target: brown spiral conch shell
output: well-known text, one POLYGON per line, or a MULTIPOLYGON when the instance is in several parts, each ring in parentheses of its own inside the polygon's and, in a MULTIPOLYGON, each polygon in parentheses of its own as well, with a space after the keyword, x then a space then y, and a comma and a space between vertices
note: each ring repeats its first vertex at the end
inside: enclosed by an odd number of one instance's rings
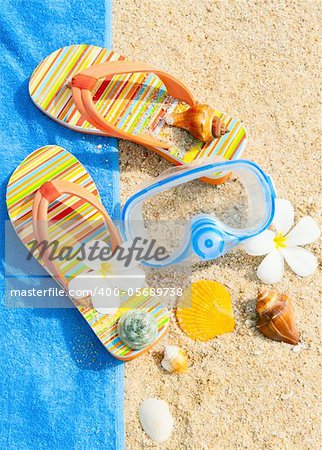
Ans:
POLYGON ((191 107, 184 112, 168 115, 165 122, 169 125, 184 129, 190 132, 196 138, 206 143, 225 134, 229 131, 222 120, 216 115, 215 110, 208 105, 204 104, 198 104, 191 107))
POLYGON ((299 334, 295 325, 293 308, 290 300, 288 296, 284 294, 280 294, 274 290, 270 290, 266 288, 261 288, 258 293, 257 305, 256 310, 259 316, 257 323, 257 327, 262 334, 271 339, 284 342, 295 345, 299 342, 299 334))

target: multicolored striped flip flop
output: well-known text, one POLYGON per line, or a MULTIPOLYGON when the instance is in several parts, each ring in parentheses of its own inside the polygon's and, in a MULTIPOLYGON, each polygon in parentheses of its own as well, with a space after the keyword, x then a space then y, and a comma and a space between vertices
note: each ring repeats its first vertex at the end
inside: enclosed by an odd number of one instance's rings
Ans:
MULTIPOLYGON (((29 251, 34 241, 59 242, 57 253, 67 246, 72 247, 95 240, 103 240, 115 249, 121 242, 117 229, 111 220, 102 204, 94 182, 84 167, 71 153, 60 147, 53 145, 40 148, 32 153, 19 165, 10 178, 7 189, 7 207, 12 224, 17 234, 29 251)), ((101 314, 93 308, 90 297, 80 300, 71 299, 108 351, 116 358, 124 361, 133 359, 149 349, 134 350, 126 346, 120 339, 117 332, 117 321, 125 311, 135 308, 149 311, 158 322, 158 334, 155 342, 161 338, 166 331, 169 321, 168 312, 159 299, 143 294, 126 298, 114 316, 101 314)), ((54 262, 46 250, 40 260, 41 264, 54 279, 67 291, 68 283, 76 276, 90 272, 88 267, 76 258, 54 262)))
MULTIPOLYGON (((207 143, 195 140, 191 148, 184 149, 167 142, 169 127, 166 123, 166 116, 186 110, 188 105, 192 106, 196 105, 196 101, 191 93, 181 82, 165 72, 155 69, 146 64, 125 61, 125 57, 107 49, 90 45, 81 44, 61 48, 44 59, 33 72, 29 85, 30 96, 38 108, 54 120, 76 131, 94 134, 112 136, 132 141, 151 149, 176 165, 187 164, 203 158, 220 156, 225 159, 239 158, 244 148, 246 135, 243 123, 216 110, 215 113, 229 130, 228 133, 207 143)), ((203 180, 213 184, 221 184, 227 177, 217 176, 203 180)))

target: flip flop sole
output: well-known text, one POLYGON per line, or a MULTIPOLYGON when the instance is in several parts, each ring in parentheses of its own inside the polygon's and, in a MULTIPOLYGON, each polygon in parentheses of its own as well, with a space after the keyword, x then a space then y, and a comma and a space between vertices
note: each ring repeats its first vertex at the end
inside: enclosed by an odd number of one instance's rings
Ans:
MULTIPOLYGON (((109 123, 131 134, 146 133, 165 138, 169 129, 165 122, 165 115, 186 109, 186 104, 178 100, 168 96, 160 79, 152 73, 138 73, 134 74, 114 76, 110 81, 100 80, 93 91, 93 98, 97 109, 109 123)), ((94 127, 81 116, 74 103, 68 83, 74 75, 93 65, 116 60, 125 60, 125 57, 107 49, 90 45, 81 44, 61 48, 44 59, 38 66, 32 74, 29 85, 30 96, 37 107, 51 118, 64 125, 76 131, 100 135, 105 134, 94 127)), ((217 111, 230 131, 225 135, 207 144, 197 141, 188 149, 176 147, 166 150, 155 148, 156 152, 175 164, 182 164, 191 163, 196 160, 219 156, 226 159, 234 159, 240 157, 246 142, 246 133, 243 124, 238 120, 217 111)))
MULTIPOLYGON (((34 197, 39 188, 46 182, 54 179, 65 180, 80 185, 100 199, 97 189, 94 182, 84 167, 71 153, 60 147, 53 145, 40 148, 33 152, 19 165, 10 178, 7 189, 7 206, 10 219, 17 234, 27 249, 31 249, 34 238, 32 219, 32 208, 34 197)), ((71 247, 94 240, 100 239, 108 243, 110 239, 109 233, 105 223, 100 213, 85 201, 74 196, 65 194, 61 196, 58 200, 51 203, 48 211, 49 229, 50 240, 56 240, 60 243, 57 252, 67 246, 71 247)), ((158 335, 155 342, 161 338, 166 331, 169 321, 168 312, 159 299, 143 294, 126 298, 114 316, 100 314, 92 306, 89 298, 85 305, 71 298, 77 308, 106 348, 115 357, 123 361, 133 359, 148 350, 151 346, 142 350, 134 350, 129 348, 119 339, 117 331, 117 322, 119 318, 125 311, 135 308, 147 310, 155 317, 158 323, 158 335)), ((70 261, 57 261, 60 269, 68 281, 79 275, 88 273, 88 267, 75 258, 70 261)), ((39 260, 40 264, 50 273, 49 269, 39 260)))

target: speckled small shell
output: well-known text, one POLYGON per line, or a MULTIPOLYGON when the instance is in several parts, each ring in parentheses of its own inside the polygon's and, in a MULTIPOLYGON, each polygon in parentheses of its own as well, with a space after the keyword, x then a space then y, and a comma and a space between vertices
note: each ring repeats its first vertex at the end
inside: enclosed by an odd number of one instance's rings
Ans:
POLYGON ((181 374, 185 372, 188 368, 188 364, 189 360, 188 357, 187 352, 179 347, 175 346, 167 345, 165 348, 163 361, 162 359, 161 363, 162 367, 169 372, 174 373, 181 374))

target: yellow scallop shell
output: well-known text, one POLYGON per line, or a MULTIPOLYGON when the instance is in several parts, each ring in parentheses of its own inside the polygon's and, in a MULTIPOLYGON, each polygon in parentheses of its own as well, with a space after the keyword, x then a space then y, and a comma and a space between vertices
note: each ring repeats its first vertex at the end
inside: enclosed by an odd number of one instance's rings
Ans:
POLYGON ((176 313, 177 319, 180 327, 191 339, 203 341, 207 341, 212 339, 216 336, 225 333, 233 331, 235 324, 230 295, 225 286, 217 282, 208 280, 202 280, 193 283, 184 292, 178 303, 178 307, 176 313))

